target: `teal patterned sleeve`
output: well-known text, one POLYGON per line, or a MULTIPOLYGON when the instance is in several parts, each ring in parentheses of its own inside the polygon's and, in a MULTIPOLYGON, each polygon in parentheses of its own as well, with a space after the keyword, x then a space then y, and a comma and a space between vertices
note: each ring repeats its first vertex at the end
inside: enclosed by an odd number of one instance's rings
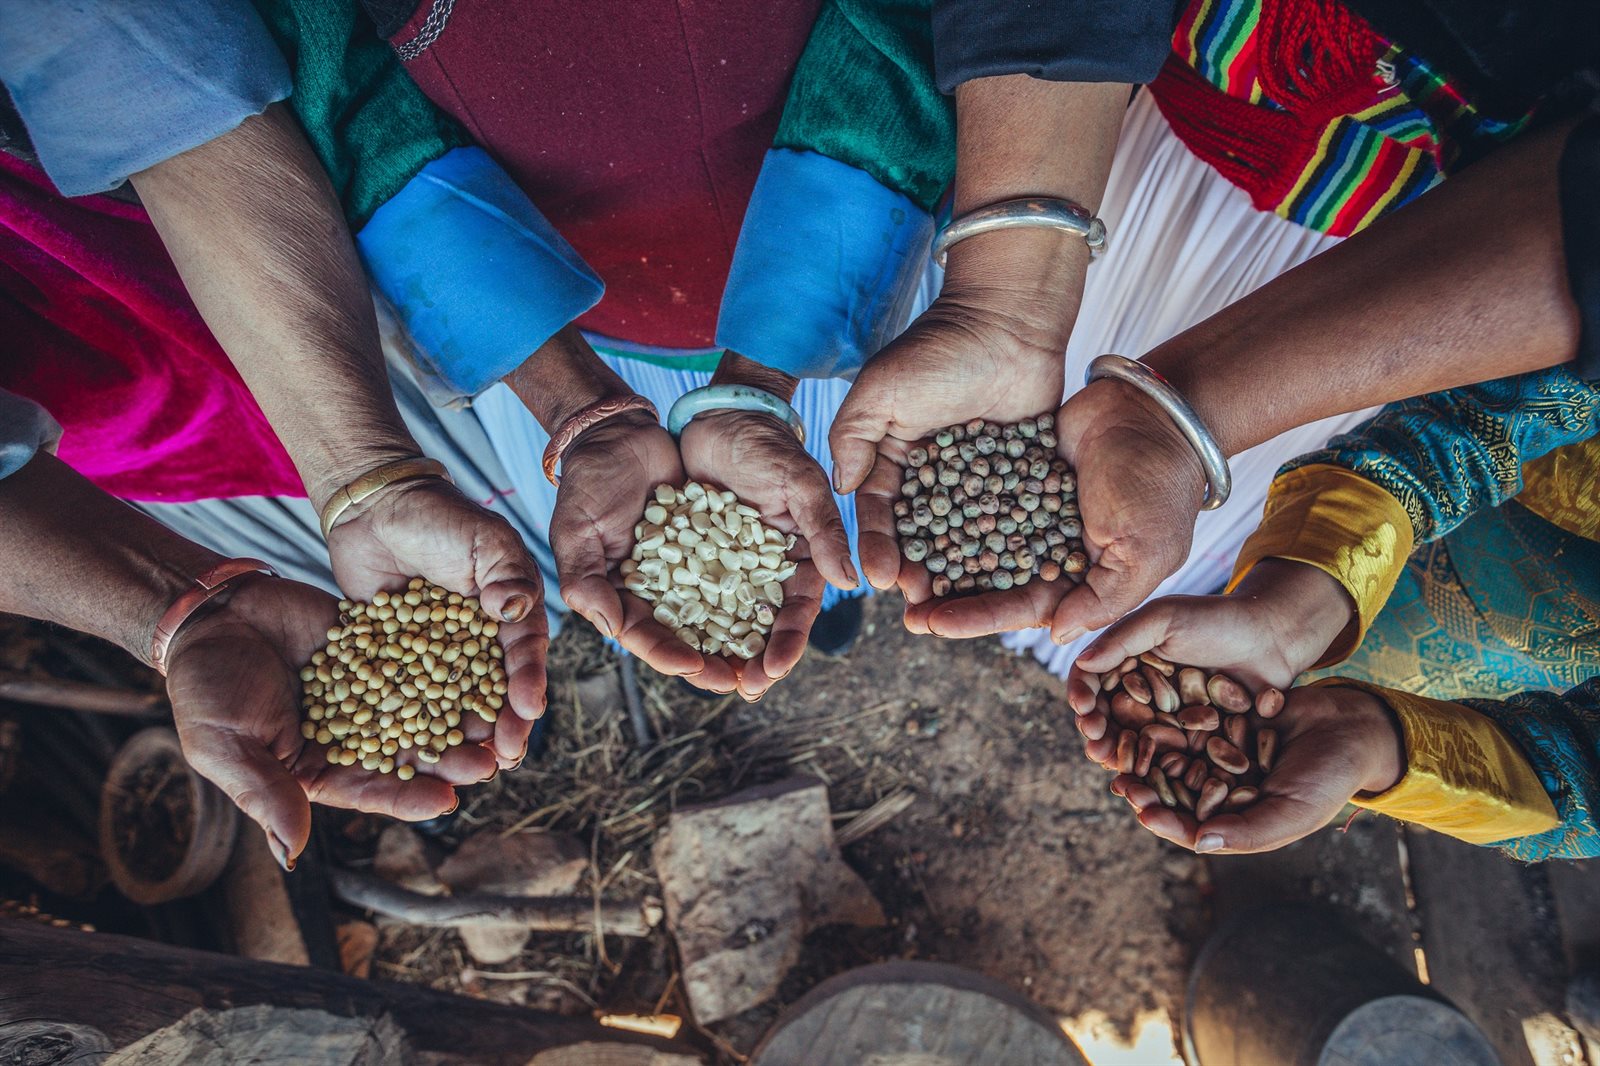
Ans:
POLYGON ((1562 824, 1550 831, 1491 845, 1526 863, 1554 858, 1600 858, 1600 826, 1596 820, 1600 807, 1600 676, 1562 694, 1547 692, 1524 692, 1503 701, 1469 699, 1457 701, 1490 718, 1519 745, 1554 805, 1562 824))
POLYGON ((1586 440, 1600 433, 1600 382, 1588 383, 1567 369, 1559 367, 1409 399, 1387 406, 1367 422, 1331 440, 1326 448, 1296 458, 1283 471, 1316 463, 1346 467, 1391 493, 1408 511, 1418 544, 1437 540, 1482 509, 1498 506, 1522 491, 1522 465, 1563 446, 1586 440))

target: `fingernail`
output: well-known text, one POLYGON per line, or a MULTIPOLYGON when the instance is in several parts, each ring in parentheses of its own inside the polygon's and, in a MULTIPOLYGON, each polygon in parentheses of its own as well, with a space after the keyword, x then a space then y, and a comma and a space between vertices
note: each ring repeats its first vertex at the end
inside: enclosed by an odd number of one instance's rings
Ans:
POLYGON ((850 559, 847 556, 844 562, 844 569, 848 578, 852 583, 852 588, 859 588, 861 583, 858 571, 850 559))
POLYGON ((458 795, 453 798, 451 805, 440 813, 437 817, 444 817, 453 813, 459 808, 460 800, 458 795))
POLYGON ((608 619, 604 616, 599 614, 585 616, 597 630, 610 639, 615 639, 615 633, 608 619))
POLYGON ((1216 852, 1224 847, 1224 839, 1218 834, 1210 833, 1201 836, 1197 841, 1195 849, 1198 853, 1216 852))
POLYGON ((285 872, 292 872, 296 866, 296 858, 289 854, 286 844, 269 829, 266 833, 269 849, 280 866, 285 872))
POLYGON ((502 618, 504 622, 513 623, 521 621, 526 615, 532 606, 532 599, 528 595, 517 593, 508 598, 502 609, 502 618))
POLYGON ((842 485, 842 474, 837 464, 832 465, 831 481, 836 494, 845 495, 842 485))

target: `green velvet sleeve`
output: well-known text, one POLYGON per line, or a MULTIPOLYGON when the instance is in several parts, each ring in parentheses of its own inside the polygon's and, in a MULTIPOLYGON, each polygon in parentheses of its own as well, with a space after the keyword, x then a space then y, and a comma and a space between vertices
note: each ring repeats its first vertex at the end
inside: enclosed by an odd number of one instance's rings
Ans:
POLYGON ((340 198, 352 230, 359 230, 378 208, 400 191, 424 166, 453 149, 472 144, 467 134, 448 116, 437 110, 410 78, 356 0, 254 0, 257 8, 290 65, 295 86, 290 103, 340 198))
POLYGON ((795 74, 775 141, 776 148, 815 152, 865 171, 884 186, 903 194, 931 212, 952 180, 955 163, 954 104, 940 93, 934 79, 930 0, 825 0, 795 74))

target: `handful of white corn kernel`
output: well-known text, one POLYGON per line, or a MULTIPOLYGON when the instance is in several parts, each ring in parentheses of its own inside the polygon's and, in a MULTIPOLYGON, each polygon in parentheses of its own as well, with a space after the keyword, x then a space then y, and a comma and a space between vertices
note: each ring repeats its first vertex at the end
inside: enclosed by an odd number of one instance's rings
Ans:
POLYGON ((654 607, 654 619, 695 650, 710 655, 725 654, 748 660, 760 655, 784 596, 782 584, 795 574, 798 566, 787 558, 796 538, 764 525, 757 510, 739 502, 734 493, 691 481, 679 489, 667 484, 658 485, 635 530, 636 546, 621 567, 624 587, 654 607))
POLYGON ((301 725, 302 736, 325 746, 327 762, 412 779, 415 769, 402 753, 413 752, 418 761, 434 765, 448 748, 464 743, 463 714, 474 713, 487 722, 495 723, 509 691, 496 622, 484 614, 478 601, 413 578, 404 592, 378 592, 370 603, 341 600, 339 624, 328 630, 328 643, 300 673, 306 719, 301 725))

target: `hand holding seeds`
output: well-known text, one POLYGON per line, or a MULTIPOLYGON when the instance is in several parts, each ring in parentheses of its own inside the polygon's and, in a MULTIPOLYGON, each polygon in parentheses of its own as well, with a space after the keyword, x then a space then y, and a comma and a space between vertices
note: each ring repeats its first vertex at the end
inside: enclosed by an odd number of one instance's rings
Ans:
MULTIPOLYGON (((1063 355, 1071 323, 1071 302, 1054 293, 1042 300, 1018 294, 1016 311, 992 283, 971 299, 965 298, 953 272, 946 277, 946 291, 910 328, 864 366, 828 434, 835 462, 834 483, 839 492, 856 492, 860 556, 867 579, 878 589, 889 589, 902 581, 902 561, 893 506, 898 500, 909 453, 942 428, 977 420, 1005 425, 1057 409, 1063 393, 1063 355), (1065 321, 1052 327, 1039 326, 1028 309, 1042 306, 1062 309, 1065 321)), ((973 240, 952 251, 951 267, 981 242, 973 240)), ((932 594, 926 583, 916 587, 919 602, 932 594)), ((904 576, 913 580, 919 580, 919 568, 907 567, 904 576)), ((927 628, 908 616, 908 626, 927 628)))
MULTIPOLYGON (((267 833, 274 853, 285 863, 303 849, 311 828, 311 801, 414 820, 434 817, 454 805, 452 780, 422 776, 402 788, 395 776, 380 778, 358 769, 330 765, 321 746, 303 737, 298 667, 327 642, 327 629, 337 623, 338 603, 326 593, 296 582, 259 576, 236 582, 225 598, 197 614, 178 631, 169 656, 168 693, 185 754, 194 767, 236 801, 267 833)), ((478 762, 463 780, 476 780, 494 771, 493 756, 478 748, 478 762)))
POLYGON ((795 583, 802 564, 789 558, 799 539, 766 525, 757 509, 741 502, 733 492, 691 481, 682 486, 658 485, 635 530, 636 544, 619 570, 628 593, 651 606, 652 621, 682 643, 709 658, 721 657, 742 680, 752 674, 768 679, 765 663, 788 593, 784 582, 795 583))
POLYGON ((470 740, 486 739, 505 708, 509 688, 497 622, 485 615, 478 601, 413 578, 403 591, 375 593, 371 603, 341 601, 339 623, 327 629, 327 644, 300 672, 305 713, 301 736, 322 746, 327 764, 388 774, 405 783, 452 758, 455 776, 473 781, 485 775, 477 752, 452 753, 470 740))
POLYGON ((502 768, 515 765, 525 751, 532 724, 545 707, 545 658, 549 635, 541 582, 536 563, 508 521, 467 499, 459 490, 441 480, 418 480, 396 483, 352 510, 355 514, 335 527, 329 537, 330 553, 340 587, 354 599, 372 600, 380 590, 402 588, 414 576, 481 602, 483 615, 505 626, 500 635, 508 678, 507 704, 512 713, 502 716, 494 729, 493 750, 502 768))
POLYGON ((1204 853, 1245 853, 1272 850, 1296 841, 1334 821, 1357 793, 1375 794, 1394 786, 1405 772, 1405 751, 1398 724, 1384 702, 1361 690, 1333 685, 1290 689, 1282 711, 1269 722, 1277 740, 1268 771, 1256 787, 1260 793, 1247 805, 1231 811, 1227 806, 1243 788, 1229 792, 1220 810, 1202 818, 1180 806, 1168 808, 1154 776, 1119 775, 1113 782, 1113 790, 1125 796, 1145 827, 1176 844, 1204 853))

